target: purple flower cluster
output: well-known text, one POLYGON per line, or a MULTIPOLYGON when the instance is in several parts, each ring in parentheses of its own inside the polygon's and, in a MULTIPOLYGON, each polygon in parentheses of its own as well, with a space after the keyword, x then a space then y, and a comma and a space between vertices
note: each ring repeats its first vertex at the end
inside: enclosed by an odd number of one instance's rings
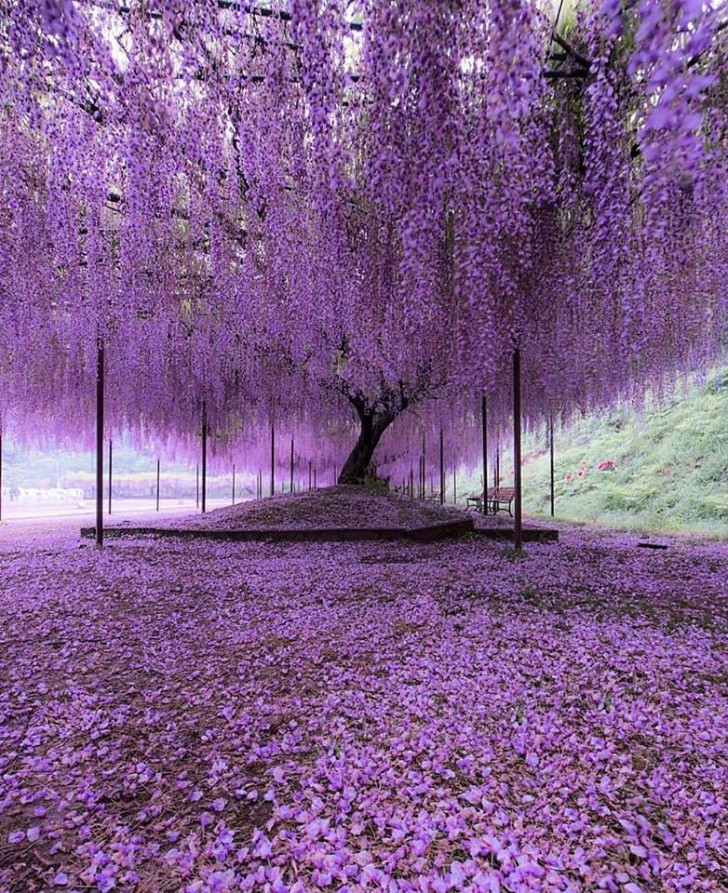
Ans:
POLYGON ((0 414, 19 436, 49 429, 74 441, 90 428, 98 340, 104 342, 109 395, 106 416, 111 429, 196 444, 203 405, 221 455, 263 440, 271 422, 289 424, 304 438, 324 440, 354 405, 398 415, 431 397, 442 397, 467 424, 485 390, 494 424, 505 425, 510 413, 510 360, 515 343, 523 350, 524 416, 530 422, 639 394, 683 370, 701 367, 719 351, 726 325, 728 170, 726 12, 695 0, 581 3, 561 36, 566 77, 552 77, 552 28, 538 4, 516 0, 297 1, 260 10, 216 0, 97 5, 63 0, 10 0, 0 10, 0 342, 0 414))

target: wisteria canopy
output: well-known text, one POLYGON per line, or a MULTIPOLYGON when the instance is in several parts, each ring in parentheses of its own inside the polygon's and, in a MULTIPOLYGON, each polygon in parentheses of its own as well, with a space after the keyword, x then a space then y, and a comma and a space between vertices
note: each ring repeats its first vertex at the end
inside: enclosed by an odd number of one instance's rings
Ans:
POLYGON ((297 0, 258 7, 235 0, 4 0, 0 16, 0 409, 21 433, 41 417, 46 427, 79 438, 90 428, 98 343, 105 347, 112 427, 164 434, 195 443, 203 402, 211 426, 224 442, 257 435, 278 417, 314 434, 335 419, 358 416, 370 447, 401 412, 417 404, 420 422, 444 409, 467 419, 486 392, 497 420, 508 417, 510 360, 516 346, 523 355, 524 415, 533 424, 549 413, 608 403, 708 361, 724 344, 728 297, 728 10, 724 4, 685 0, 589 0, 557 10, 526 0, 297 0))

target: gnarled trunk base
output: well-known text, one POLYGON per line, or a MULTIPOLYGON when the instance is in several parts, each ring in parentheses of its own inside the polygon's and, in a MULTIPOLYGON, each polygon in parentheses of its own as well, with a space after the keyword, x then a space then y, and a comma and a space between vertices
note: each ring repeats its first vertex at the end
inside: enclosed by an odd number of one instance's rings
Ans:
POLYGON ((395 413, 387 411, 372 411, 357 408, 361 423, 361 430, 357 441, 345 463, 338 477, 338 484, 362 484, 367 477, 372 458, 382 435, 396 417, 395 413))

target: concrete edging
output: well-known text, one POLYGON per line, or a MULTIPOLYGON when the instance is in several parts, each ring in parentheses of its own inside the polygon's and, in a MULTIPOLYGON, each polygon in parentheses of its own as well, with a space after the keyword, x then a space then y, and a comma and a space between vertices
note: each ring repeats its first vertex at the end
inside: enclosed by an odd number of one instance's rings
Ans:
MULTIPOLYGON (((280 542, 348 542, 382 540, 386 541, 413 540, 423 542, 432 542, 448 538, 462 536, 474 531, 473 519, 464 519, 416 528, 315 528, 301 529, 211 530, 187 528, 135 527, 104 527, 104 538, 115 538, 129 536, 141 536, 193 538, 233 542, 253 542, 257 541, 280 542)), ((95 538, 95 527, 81 528, 81 537, 95 538)))

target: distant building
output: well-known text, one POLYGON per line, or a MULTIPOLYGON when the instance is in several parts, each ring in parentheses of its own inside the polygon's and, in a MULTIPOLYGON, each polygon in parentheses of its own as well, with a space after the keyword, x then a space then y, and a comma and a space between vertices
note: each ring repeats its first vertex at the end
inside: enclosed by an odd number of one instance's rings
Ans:
POLYGON ((62 503, 77 502, 83 499, 84 494, 82 488, 25 488, 15 487, 2 487, 2 499, 26 503, 62 503))

